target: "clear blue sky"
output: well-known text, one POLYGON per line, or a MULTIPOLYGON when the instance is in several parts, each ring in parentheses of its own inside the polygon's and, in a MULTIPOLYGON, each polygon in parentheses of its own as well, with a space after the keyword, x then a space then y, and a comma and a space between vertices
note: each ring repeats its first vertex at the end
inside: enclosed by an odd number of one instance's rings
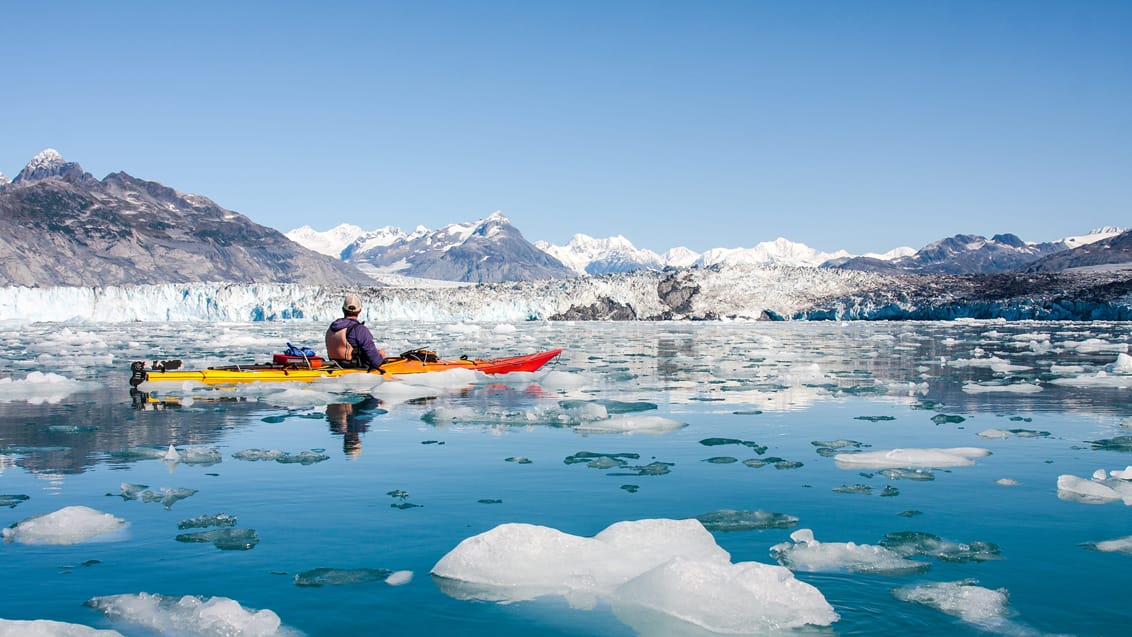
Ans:
POLYGON ((397 2, 9 2, 0 7, 0 171, 12 178, 38 151, 51 146, 99 178, 118 170, 205 197, 282 232, 306 224, 322 231, 343 222, 363 226, 438 227, 503 211, 528 239, 565 244, 575 232, 604 237, 620 234, 649 249, 747 247, 782 236, 822 250, 881 251, 902 245, 917 247, 952 234, 1014 232, 1029 242, 1051 240, 1103 225, 1132 225, 1132 2, 1095 0, 866 1, 607 1, 397 2))

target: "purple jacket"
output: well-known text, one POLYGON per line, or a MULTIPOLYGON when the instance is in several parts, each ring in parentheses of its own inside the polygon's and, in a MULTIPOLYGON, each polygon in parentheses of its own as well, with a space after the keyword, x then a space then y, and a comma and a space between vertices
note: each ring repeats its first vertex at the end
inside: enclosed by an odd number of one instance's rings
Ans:
POLYGON ((346 337, 347 341, 354 349, 354 359, 359 360, 361 364, 375 367, 383 363, 384 359, 379 352, 371 332, 363 323, 351 318, 342 318, 335 320, 330 326, 330 330, 335 331, 348 328, 346 337))

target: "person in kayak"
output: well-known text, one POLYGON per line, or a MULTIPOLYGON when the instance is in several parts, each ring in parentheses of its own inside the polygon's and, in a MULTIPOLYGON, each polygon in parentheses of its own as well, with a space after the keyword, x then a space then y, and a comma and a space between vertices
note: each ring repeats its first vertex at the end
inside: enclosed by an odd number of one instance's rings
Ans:
POLYGON ((363 322, 358 320, 362 307, 360 299, 356 294, 346 294, 342 308, 344 316, 334 321, 329 327, 325 336, 328 358, 337 362, 340 366, 364 368, 371 370, 377 369, 385 360, 384 352, 376 347, 373 335, 363 322))

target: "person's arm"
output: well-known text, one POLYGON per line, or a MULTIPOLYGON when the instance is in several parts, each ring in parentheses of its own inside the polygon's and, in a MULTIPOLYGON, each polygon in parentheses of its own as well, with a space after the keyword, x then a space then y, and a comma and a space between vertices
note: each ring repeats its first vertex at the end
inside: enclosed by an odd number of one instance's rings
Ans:
POLYGON ((373 336, 369 329, 363 325, 359 325, 354 331, 355 337, 357 340, 357 347, 361 348, 365 353, 370 366, 374 368, 380 365, 384 362, 384 357, 381 350, 377 349, 373 336))

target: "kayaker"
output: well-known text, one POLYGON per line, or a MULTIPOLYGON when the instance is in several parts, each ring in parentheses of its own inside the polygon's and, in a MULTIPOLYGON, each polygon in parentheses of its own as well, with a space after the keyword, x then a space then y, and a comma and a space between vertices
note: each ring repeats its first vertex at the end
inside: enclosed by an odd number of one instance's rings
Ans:
POLYGON ((342 367, 360 367, 372 370, 378 368, 385 360, 384 352, 376 347, 373 335, 363 322, 358 320, 362 307, 360 298, 354 294, 346 294, 342 308, 344 316, 334 321, 329 327, 325 336, 328 358, 335 361, 342 367))

